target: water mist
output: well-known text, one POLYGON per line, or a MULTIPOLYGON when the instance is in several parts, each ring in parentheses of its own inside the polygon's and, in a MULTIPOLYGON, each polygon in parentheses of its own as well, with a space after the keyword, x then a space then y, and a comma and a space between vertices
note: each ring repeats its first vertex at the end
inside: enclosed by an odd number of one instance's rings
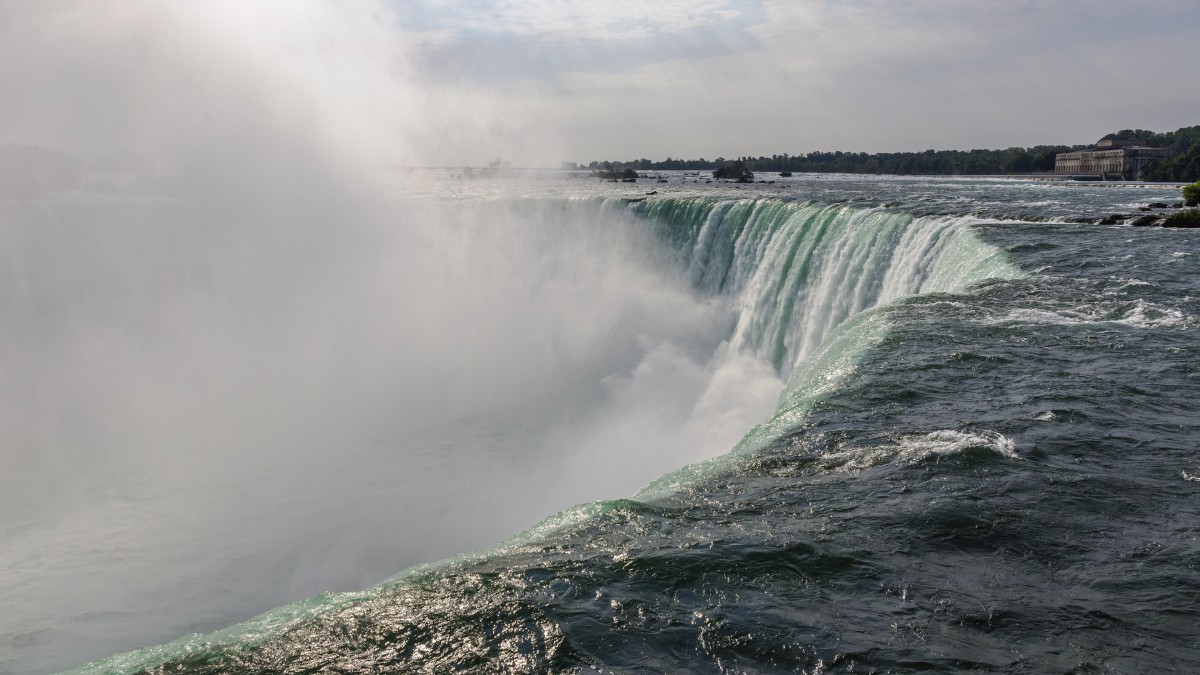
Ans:
POLYGON ((268 4, 212 3, 202 9, 129 2, 104 15, 79 6, 15 14, 6 50, 28 52, 28 73, 4 72, 15 91, 60 82, 30 99, 55 110, 86 106, 92 118, 49 119, 7 102, 4 120, 38 142, 70 144, 76 152, 136 152, 155 166, 153 174, 90 182, 79 192, 0 202, 3 286, 0 290, 0 522, 1 668, 22 672, 64 668, 118 651, 216 628, 313 593, 365 587, 407 567, 496 543, 561 508, 592 499, 629 495, 664 471, 726 451, 749 426, 769 413, 781 385, 767 366, 726 354, 732 315, 724 300, 701 297, 663 260, 642 225, 618 212, 516 200, 470 206, 396 197, 398 175, 384 171, 381 148, 412 153, 392 128, 416 123, 407 103, 420 100, 420 91, 405 84, 402 54, 378 8, 341 13, 325 2, 288 3, 287 24, 262 34, 247 27, 275 20, 268 4), (58 54, 28 37, 34 29, 94 55, 58 54), (105 91, 85 100, 84 80, 105 91), (752 390, 727 407, 728 390, 752 390))

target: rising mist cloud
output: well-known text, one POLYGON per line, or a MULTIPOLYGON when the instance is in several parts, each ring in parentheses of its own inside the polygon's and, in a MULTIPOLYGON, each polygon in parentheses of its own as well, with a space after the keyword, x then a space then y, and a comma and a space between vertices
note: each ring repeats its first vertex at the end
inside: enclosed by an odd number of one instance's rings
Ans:
POLYGON ((134 153, 147 156, 168 170, 210 170, 234 173, 253 167, 274 171, 337 160, 347 165, 390 161, 405 155, 404 130, 417 123, 421 106, 416 91, 406 88, 404 48, 392 14, 379 3, 277 2, 160 3, 129 0, 99 4, 56 1, 8 3, 1 9, 0 76, 0 116, 7 141, 41 144, 88 157, 134 153))

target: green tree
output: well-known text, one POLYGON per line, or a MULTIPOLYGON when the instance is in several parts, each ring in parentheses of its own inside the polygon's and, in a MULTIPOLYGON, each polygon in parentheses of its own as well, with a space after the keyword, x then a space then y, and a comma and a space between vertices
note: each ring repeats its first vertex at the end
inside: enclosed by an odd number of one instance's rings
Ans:
POLYGON ((1200 206, 1200 181, 1181 187, 1185 206, 1200 206))
POLYGON ((1142 174, 1142 179, 1152 181, 1195 181, 1200 179, 1200 142, 1196 142, 1185 152, 1164 160, 1155 162, 1147 166, 1142 174))
POLYGON ((1163 227, 1194 228, 1200 228, 1200 209, 1185 209, 1176 212, 1167 217, 1163 223, 1163 227))

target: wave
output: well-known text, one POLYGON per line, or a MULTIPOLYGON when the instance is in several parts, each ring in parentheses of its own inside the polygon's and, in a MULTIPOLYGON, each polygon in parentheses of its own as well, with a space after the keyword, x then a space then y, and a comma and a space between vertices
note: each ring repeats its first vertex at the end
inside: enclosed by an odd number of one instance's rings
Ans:
POLYGON ((1178 309, 1159 305, 1139 298, 1131 301, 1100 301, 1084 306, 1056 311, 1033 309, 1012 310, 1003 316, 986 320, 985 323, 992 325, 1027 325, 1046 324, 1092 326, 1110 324, 1142 329, 1186 329, 1195 324, 1195 318, 1178 309))

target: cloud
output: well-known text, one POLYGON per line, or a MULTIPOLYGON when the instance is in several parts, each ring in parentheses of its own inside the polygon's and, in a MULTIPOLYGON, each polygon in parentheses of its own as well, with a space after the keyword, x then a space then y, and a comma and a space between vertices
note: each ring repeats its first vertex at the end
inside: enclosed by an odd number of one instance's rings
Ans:
POLYGON ((610 0, 606 2, 568 2, 561 0, 531 0, 516 2, 511 0, 462 2, 447 0, 426 0, 418 3, 397 3, 396 9, 403 22, 418 30, 432 32, 441 30, 474 34, 501 34, 530 37, 552 42, 573 42, 581 40, 615 40, 643 37, 650 34, 665 35, 708 27, 719 27, 756 14, 757 2, 733 2, 729 0, 662 0, 653 4, 631 0, 610 0))
POLYGON ((740 5, 716 0, 697 3, 564 3, 560 2, 490 3, 483 6, 428 2, 400 10, 400 23, 410 29, 417 45, 412 54, 423 84, 431 86, 457 85, 498 88, 516 83, 545 89, 566 88, 570 74, 592 72, 627 73, 645 64, 680 59, 692 60, 756 50, 756 39, 743 29, 762 19, 757 4, 740 5))
POLYGON ((96 154, 118 147, 164 153, 172 164, 279 167, 337 159, 344 164, 477 164, 499 155, 521 164, 555 165, 563 159, 738 155, 827 149, 885 151, 1087 142, 1110 130, 1139 126, 1164 130, 1195 123, 1198 85, 1191 65, 1200 60, 1200 9, 1192 2, 1052 2, 1033 0, 983 4, 936 0, 894 3, 877 0, 600 2, 415 0, 173 3, 120 0, 103 5, 52 0, 0 6, 0 142, 40 143, 52 148, 96 154))
POLYGON ((1183 65, 1197 58, 1197 7, 1183 3, 1105 3, 1017 2, 980 5, 934 0, 898 5, 864 0, 850 3, 797 5, 779 2, 768 4, 769 21, 754 29, 769 50, 779 51, 784 43, 800 40, 811 59, 785 67, 790 75, 811 85, 828 107, 857 128, 858 143, 842 141, 839 149, 908 150, 1087 142, 1118 127, 1158 125, 1163 131, 1194 122, 1195 95, 1180 95, 1178 81, 1194 78, 1183 65))
POLYGON ((653 35, 613 28, 613 13, 592 2, 576 13, 551 2, 477 15, 457 31, 448 15, 438 26, 439 37, 418 49, 415 62, 433 90, 488 91, 490 99, 514 118, 535 120, 538 137, 556 136, 573 159, 732 155, 819 150, 889 151, 1088 142, 1109 131, 1134 125, 1168 130, 1196 122, 1195 76, 1188 65, 1200 58, 1200 11, 1192 3, 1042 2, 1032 0, 984 5, 938 0, 899 4, 872 0, 802 3, 769 0, 711 8, 703 21, 682 21, 671 31, 656 10, 653 35), (722 22, 720 9, 737 9, 739 16, 722 22))

